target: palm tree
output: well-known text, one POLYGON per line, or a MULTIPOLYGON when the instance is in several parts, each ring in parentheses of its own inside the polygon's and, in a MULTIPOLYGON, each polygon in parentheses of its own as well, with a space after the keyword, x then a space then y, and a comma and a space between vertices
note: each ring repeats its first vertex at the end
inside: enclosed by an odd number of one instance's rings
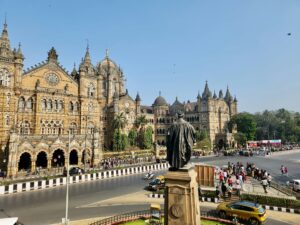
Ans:
POLYGON ((127 124, 128 121, 127 120, 123 112, 121 113, 116 115, 113 121, 113 125, 114 129, 117 129, 119 131, 124 128, 127 124))
POLYGON ((146 123, 147 125, 148 121, 149 120, 147 120, 145 115, 140 115, 142 116, 137 117, 135 122, 138 129, 141 125, 141 129, 143 129, 146 123))

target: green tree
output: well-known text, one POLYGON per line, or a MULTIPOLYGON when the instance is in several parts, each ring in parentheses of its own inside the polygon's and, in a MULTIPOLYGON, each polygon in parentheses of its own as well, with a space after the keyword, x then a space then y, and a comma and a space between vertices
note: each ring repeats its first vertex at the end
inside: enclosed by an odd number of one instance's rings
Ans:
POLYGON ((245 146, 247 139, 245 134, 240 132, 239 132, 235 134, 234 137, 236 141, 239 146, 245 146))
POLYGON ((148 122, 148 120, 147 120, 145 115, 142 115, 137 117, 135 123, 138 130, 139 128, 143 129, 144 127, 148 122))
POLYGON ((237 131, 244 134, 247 140, 254 140, 256 132, 256 122, 254 116, 248 113, 241 113, 234 115, 231 119, 228 124, 229 125, 229 129, 232 130, 233 125, 236 124, 237 126, 237 131))
POLYGON ((135 129, 131 129, 128 134, 128 142, 130 146, 137 146, 137 140, 138 134, 136 130, 135 129))
POLYGON ((128 121, 127 120, 123 112, 121 113, 116 115, 113 121, 113 128, 119 130, 123 129, 127 124, 128 121))
POLYGON ((119 129, 114 131, 113 140, 113 150, 116 151, 121 151, 125 150, 126 146, 127 148, 128 142, 128 138, 126 134, 122 134, 119 129))
POLYGON ((153 142, 152 136, 153 134, 153 130, 151 126, 148 126, 148 127, 140 132, 140 148, 144 149, 148 149, 152 148, 153 142))
POLYGON ((207 138, 208 137, 207 132, 206 130, 196 130, 195 135, 196 141, 198 142, 203 140, 207 138))

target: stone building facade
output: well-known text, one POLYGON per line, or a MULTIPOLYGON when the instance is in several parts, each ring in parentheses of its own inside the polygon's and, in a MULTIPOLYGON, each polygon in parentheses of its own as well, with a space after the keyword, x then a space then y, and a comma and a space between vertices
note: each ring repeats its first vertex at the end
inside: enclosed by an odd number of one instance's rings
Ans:
POLYGON ((197 101, 193 102, 189 101, 182 103, 176 98, 173 104, 169 105, 161 94, 156 98, 152 106, 153 107, 145 106, 141 106, 141 111, 143 115, 145 115, 147 119, 151 118, 155 132, 155 140, 158 145, 165 145, 167 132, 172 123, 176 120, 176 115, 178 111, 183 112, 185 116, 185 120, 189 122, 194 126, 196 130, 205 130, 213 145, 218 147, 223 146, 226 144, 233 147, 235 144, 233 134, 229 133, 227 125, 231 117, 237 113, 237 101, 236 97, 233 98, 227 86, 225 97, 222 90, 219 91, 218 97, 214 91, 213 95, 208 86, 207 81, 202 95, 198 94, 197 101))
POLYGON ((125 80, 124 75, 120 67, 110 59, 107 53, 104 59, 95 65, 92 64, 88 47, 78 69, 74 66, 73 72, 69 73, 59 64, 57 52, 53 47, 49 52, 46 61, 41 62, 27 70, 23 70, 24 57, 20 45, 17 50, 11 48, 8 34, 6 22, 0 38, 0 104, 1 108, 0 117, 0 159, 2 169, 7 170, 8 177, 17 175, 18 171, 27 170, 35 171, 37 167, 50 169, 64 166, 67 160, 73 165, 98 165, 102 157, 102 151, 105 145, 108 149, 111 145, 112 129, 112 121, 116 114, 123 112, 128 122, 125 131, 131 129, 140 111, 140 97, 132 99, 125 88, 125 80), (70 132, 70 145, 68 146, 70 132))
POLYGON ((24 58, 20 44, 17 49, 11 49, 7 26, 5 22, 0 39, 0 164, 0 168, 6 170, 8 176, 12 177, 25 170, 35 171, 37 167, 49 170, 59 167, 63 167, 68 161, 72 165, 98 165, 102 157, 104 148, 112 149, 113 121, 116 115, 123 113, 127 120, 127 124, 123 131, 127 132, 133 128, 137 117, 144 115, 148 121, 147 126, 152 126, 154 131, 154 141, 161 145, 165 145, 167 129, 176 118, 176 114, 179 110, 185 112, 185 118, 198 129, 203 129, 207 130, 212 141, 216 143, 216 138, 225 141, 228 136, 226 125, 232 115, 237 114, 237 100, 233 99, 228 89, 224 98, 221 90, 219 96, 213 95, 206 84, 203 94, 198 96, 196 102, 181 103, 178 99, 170 106, 162 96, 157 97, 152 106, 141 106, 141 99, 138 93, 134 100, 125 88, 125 77, 122 70, 109 56, 107 51, 104 58, 95 65, 92 64, 88 47, 78 69, 75 65, 71 73, 67 72, 59 62, 56 50, 51 47, 46 60, 25 70, 23 66, 24 58))

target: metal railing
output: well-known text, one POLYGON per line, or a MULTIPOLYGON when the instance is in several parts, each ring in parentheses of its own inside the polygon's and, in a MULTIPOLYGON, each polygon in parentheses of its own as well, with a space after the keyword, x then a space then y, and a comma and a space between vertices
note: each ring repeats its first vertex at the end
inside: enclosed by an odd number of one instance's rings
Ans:
MULTIPOLYGON (((126 213, 119 215, 118 215, 97 221, 94 222, 89 224, 90 225, 108 225, 113 224, 119 222, 133 220, 141 218, 149 218, 151 215, 150 210, 141 210, 143 211, 138 211, 134 212, 126 213)), ((161 215, 163 215, 164 211, 162 209, 161 211, 161 215)))

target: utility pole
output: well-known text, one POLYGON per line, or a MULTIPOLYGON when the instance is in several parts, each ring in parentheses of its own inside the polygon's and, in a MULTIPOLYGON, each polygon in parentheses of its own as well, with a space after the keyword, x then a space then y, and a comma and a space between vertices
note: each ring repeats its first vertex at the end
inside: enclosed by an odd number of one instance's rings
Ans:
POLYGON ((69 129, 69 134, 68 149, 67 160, 68 158, 67 163, 67 170, 66 191, 66 201, 65 218, 65 225, 69 225, 68 213, 69 201, 69 175, 70 177, 69 172, 69 164, 70 158, 69 160, 70 155, 70 151, 71 137, 71 129, 69 129))

